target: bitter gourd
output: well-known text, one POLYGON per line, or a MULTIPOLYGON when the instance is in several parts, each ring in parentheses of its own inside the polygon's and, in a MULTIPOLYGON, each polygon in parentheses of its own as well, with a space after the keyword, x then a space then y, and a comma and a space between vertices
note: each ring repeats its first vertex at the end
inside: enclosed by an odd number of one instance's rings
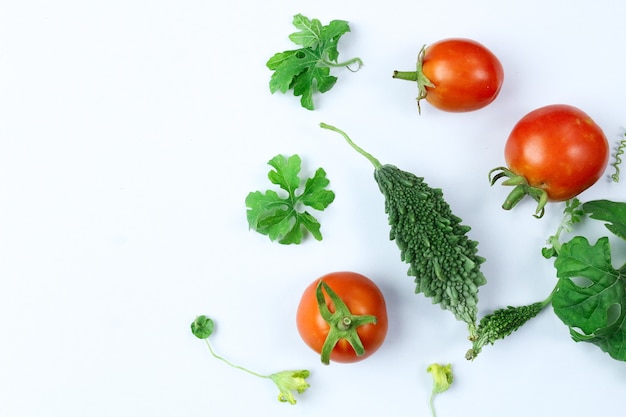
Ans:
POLYGON ((489 344, 493 345, 497 340, 501 340, 516 331, 527 322, 536 316, 549 304, 550 300, 541 302, 537 302, 527 305, 514 307, 510 306, 497 310, 481 319, 477 331, 477 336, 472 344, 472 348, 467 351, 466 355, 466 359, 471 360, 475 359, 485 345, 489 344))
POLYGON ((480 265, 486 260, 477 255, 477 242, 469 239, 467 233, 471 228, 461 224, 461 219, 453 214, 440 189, 430 187, 422 178, 389 164, 381 164, 378 160, 355 144, 346 133, 335 127, 322 123, 320 127, 340 133, 352 147, 368 159, 374 166, 374 177, 385 200, 385 209, 390 227, 390 239, 395 241, 400 250, 401 260, 409 264, 407 275, 414 277, 416 293, 421 293, 432 299, 433 304, 438 304, 444 309, 453 313, 457 319, 467 323, 471 339, 476 338, 478 287, 486 283, 486 279, 480 269, 480 265))

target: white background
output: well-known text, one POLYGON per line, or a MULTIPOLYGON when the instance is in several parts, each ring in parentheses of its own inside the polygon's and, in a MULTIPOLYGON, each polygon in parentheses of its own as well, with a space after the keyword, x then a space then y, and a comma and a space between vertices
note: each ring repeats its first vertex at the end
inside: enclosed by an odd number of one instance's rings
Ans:
MULTIPOLYGON (((540 249, 559 223, 562 204, 551 204, 542 220, 532 218, 533 201, 526 201, 509 213, 499 207, 509 189, 489 186, 486 173, 503 163, 503 145, 513 124, 528 111, 547 104, 566 103, 581 107, 603 127, 612 146, 623 136, 626 113, 624 6, 614 1, 528 1, 513 3, 493 0, 417 2, 307 1, 127 1, 5 1, 0 8, 0 415, 15 417, 186 416, 317 416, 332 410, 332 414, 426 416, 432 380, 425 370, 430 362, 452 363, 456 379, 451 389, 435 400, 439 416, 622 416, 626 366, 591 345, 572 342, 567 329, 549 308, 508 339, 486 347, 474 362, 466 361, 466 326, 414 291, 394 242, 389 241, 382 197, 372 177, 373 167, 334 133, 318 128, 319 121, 337 125, 380 160, 425 177, 430 186, 441 187, 454 212, 472 227, 489 283, 480 290, 480 316, 505 305, 542 301, 556 284, 552 262, 542 259, 540 249), (387 341, 375 355, 357 364, 323 366, 298 337, 293 318, 301 292, 313 279, 335 270, 355 270, 377 281, 387 300, 390 323, 387 341), (447 37, 469 37, 484 43, 502 60, 506 80, 497 101, 480 112, 447 114, 424 104, 421 117, 416 113, 416 84, 391 79, 392 70, 413 70, 419 47, 447 37), (248 229, 244 201, 248 192, 270 188, 267 161, 276 154, 302 156, 304 175, 324 166, 337 197, 325 212, 317 214, 325 240, 284 247, 248 229), (334 70, 340 81, 329 93, 315 96, 316 111, 305 111, 293 95, 269 94, 267 60, 273 53, 296 47, 287 39, 296 13, 322 20, 347 19, 352 29, 339 43, 340 60, 360 56, 366 65, 358 72, 334 70), (211 340, 216 351, 236 363, 265 374, 292 368, 311 369, 310 388, 294 406, 277 402, 274 384, 231 368, 211 357, 204 343, 190 334, 189 325, 198 313, 212 316, 218 325, 211 340)), ((607 174, 580 198, 624 199, 625 185, 609 182, 607 174)), ((607 234, 600 224, 588 233, 607 234)))

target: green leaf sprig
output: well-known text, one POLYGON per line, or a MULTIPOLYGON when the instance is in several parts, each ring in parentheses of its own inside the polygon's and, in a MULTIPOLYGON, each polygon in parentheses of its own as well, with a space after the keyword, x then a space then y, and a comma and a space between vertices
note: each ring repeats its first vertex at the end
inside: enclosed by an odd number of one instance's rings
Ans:
POLYGON ((329 183, 324 168, 318 168, 313 177, 307 179, 304 185, 304 189, 300 190, 301 182, 299 175, 301 168, 301 159, 297 154, 287 157, 278 154, 267 163, 275 169, 268 173, 269 180, 286 192, 286 196, 279 195, 276 191, 268 190, 263 193, 259 191, 249 193, 246 198, 247 216, 248 223, 250 228, 282 244, 300 244, 303 238, 303 229, 311 233, 316 240, 322 240, 321 225, 308 211, 302 211, 304 206, 317 210, 322 211, 334 201, 335 195, 333 191, 326 189, 329 183))
MULTIPOLYGON (((583 236, 575 236, 568 242, 561 245, 554 263, 559 279, 552 300, 552 305, 555 313, 569 328, 573 340, 593 343, 616 360, 626 361, 626 264, 617 269, 613 266, 611 246, 607 236, 602 237, 593 245, 583 236)), ((582 209, 590 218, 606 222, 605 227, 619 238, 626 240, 626 203, 603 200, 594 200, 582 204, 582 209)))
POLYGON ((357 315, 353 314, 345 303, 333 289, 324 281, 320 281, 316 288, 316 297, 320 314, 329 326, 329 330, 321 351, 321 360, 323 364, 329 365, 332 351, 340 340, 346 340, 354 350, 357 356, 361 356, 365 354, 365 349, 358 333, 358 327, 368 324, 375 324, 377 321, 377 317, 372 315, 357 315), (324 291, 327 294, 333 307, 333 311, 331 311, 324 296, 324 291))
POLYGON ((478 338, 473 341, 473 347, 466 354, 466 359, 473 360, 478 354, 484 345, 493 343, 508 336, 542 311, 547 305, 552 305, 554 312, 564 324, 568 326, 573 340, 593 343, 616 360, 626 361, 626 264, 616 269, 612 262, 612 252, 608 236, 602 237, 593 245, 583 236, 575 236, 565 243, 561 242, 563 231, 572 232, 576 224, 581 222, 587 216, 592 219, 604 221, 606 228, 619 238, 626 240, 626 203, 606 200, 596 200, 582 203, 575 198, 566 202, 562 219, 555 234, 549 237, 547 246, 542 249, 542 255, 548 259, 554 258, 558 281, 550 294, 545 300, 524 306, 510 307, 498 310, 482 319, 478 327, 478 338))
POLYGON ((215 353, 208 339, 214 332, 214 321, 205 315, 200 315, 191 323, 191 332, 198 338, 204 340, 212 356, 230 366, 248 373, 254 376, 271 380, 275 383, 279 390, 278 400, 281 402, 286 402, 292 405, 296 404, 295 393, 302 394, 311 386, 306 382, 306 378, 310 376, 310 371, 306 370, 291 370, 283 371, 267 375, 260 374, 238 365, 236 365, 219 355, 215 353))
POLYGON ((301 96, 301 106, 309 110, 314 110, 313 93, 317 91, 324 93, 330 90, 336 83, 337 77, 330 74, 330 69, 336 67, 349 67, 356 64, 357 68, 351 71, 357 71, 363 64, 360 58, 354 58, 344 62, 338 62, 338 42, 343 35, 351 30, 347 21, 339 20, 333 20, 327 25, 322 25, 318 19, 310 19, 298 13, 293 19, 293 25, 300 30, 289 35, 290 40, 302 48, 276 53, 267 61, 266 66, 273 71, 269 86, 272 94, 278 91, 285 93, 292 89, 294 96, 301 96))

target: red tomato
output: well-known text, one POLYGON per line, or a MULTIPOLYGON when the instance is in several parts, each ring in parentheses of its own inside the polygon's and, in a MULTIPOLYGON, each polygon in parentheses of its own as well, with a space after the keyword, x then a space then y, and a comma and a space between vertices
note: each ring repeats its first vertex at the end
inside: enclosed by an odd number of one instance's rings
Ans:
POLYGON ((609 144, 601 128, 583 111, 573 106, 558 104, 543 107, 530 112, 516 124, 510 134, 505 146, 505 158, 508 168, 495 168, 500 171, 492 183, 500 177, 509 177, 503 184, 516 186, 503 206, 506 210, 512 207, 525 195, 530 195, 540 202, 539 212, 546 201, 563 201, 573 198, 593 185, 603 174, 607 166, 610 154, 609 144))
POLYGON ((388 320, 385 301, 382 293, 373 281, 359 273, 343 271, 330 273, 319 278, 309 285, 304 292, 297 310, 296 322, 299 333, 304 342, 315 351, 322 354, 322 362, 327 363, 329 359, 335 362, 347 363, 360 361, 370 356, 382 345, 387 333, 388 325, 388 320), (346 338, 340 337, 330 352, 329 358, 324 357, 324 346, 330 334, 331 338, 338 332, 340 336, 350 334, 356 335, 362 344, 364 350, 360 356, 346 338), (330 323, 324 318, 319 305, 317 295, 320 288, 320 281, 327 285, 339 298, 340 303, 333 302, 327 290, 322 291, 325 308, 334 316, 330 323), (359 318, 373 317, 376 323, 359 324, 359 318), (336 330, 346 323, 346 317, 354 326, 346 330, 336 330), (342 303, 349 310, 348 314, 340 314, 342 309, 337 305, 342 303))
POLYGON ((540 188, 546 191, 550 201, 564 201, 576 196, 597 182, 606 169, 609 158, 609 144, 601 128, 585 113, 579 109, 568 105, 550 105, 533 111, 522 118, 514 127, 505 145, 505 159, 509 169, 519 175, 523 175, 531 186, 540 188))
POLYGON ((454 38, 439 41, 428 46, 420 54, 418 61, 418 68, 416 72, 395 72, 394 77, 418 82, 420 93, 418 100, 424 99, 438 109, 450 112, 464 112, 477 110, 486 106, 495 100, 501 89, 504 78, 504 71, 501 63, 493 53, 480 43, 468 39, 454 38))

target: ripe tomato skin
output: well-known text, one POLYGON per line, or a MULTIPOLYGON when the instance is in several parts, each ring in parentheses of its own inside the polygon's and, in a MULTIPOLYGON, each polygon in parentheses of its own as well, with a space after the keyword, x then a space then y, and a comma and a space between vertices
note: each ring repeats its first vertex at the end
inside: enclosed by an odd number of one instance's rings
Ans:
MULTIPOLYGON (((329 324, 321 317, 316 297, 316 287, 322 279, 343 300, 353 315, 374 315, 377 319, 376 324, 366 324, 358 327, 357 332, 365 349, 365 353, 359 357, 346 340, 340 340, 331 352, 330 360, 335 362, 344 363, 358 362, 372 355, 384 342, 388 328, 388 319, 385 300, 381 291, 373 281, 363 275, 354 272, 344 271, 328 273, 312 282, 305 290, 301 298, 296 315, 296 322, 299 333, 304 342, 313 350, 320 353, 329 331, 329 324)), ((327 294, 324 292, 325 299, 330 311, 334 313, 334 307, 327 294)))
POLYGON ((519 175, 524 176, 530 185, 545 190, 549 201, 564 201, 576 196, 594 184, 603 174, 607 166, 610 154, 608 141, 601 128, 583 111, 570 105, 556 104, 539 108, 527 114, 513 127, 505 146, 505 160, 510 170, 519 175))
POLYGON ((422 63, 422 72, 435 87, 426 86, 426 99, 430 104, 439 109, 450 112, 464 112, 477 110, 486 106, 495 100, 501 89, 504 79, 504 72, 501 62, 491 51, 481 44, 470 39, 452 38, 435 42, 426 48, 422 63))

